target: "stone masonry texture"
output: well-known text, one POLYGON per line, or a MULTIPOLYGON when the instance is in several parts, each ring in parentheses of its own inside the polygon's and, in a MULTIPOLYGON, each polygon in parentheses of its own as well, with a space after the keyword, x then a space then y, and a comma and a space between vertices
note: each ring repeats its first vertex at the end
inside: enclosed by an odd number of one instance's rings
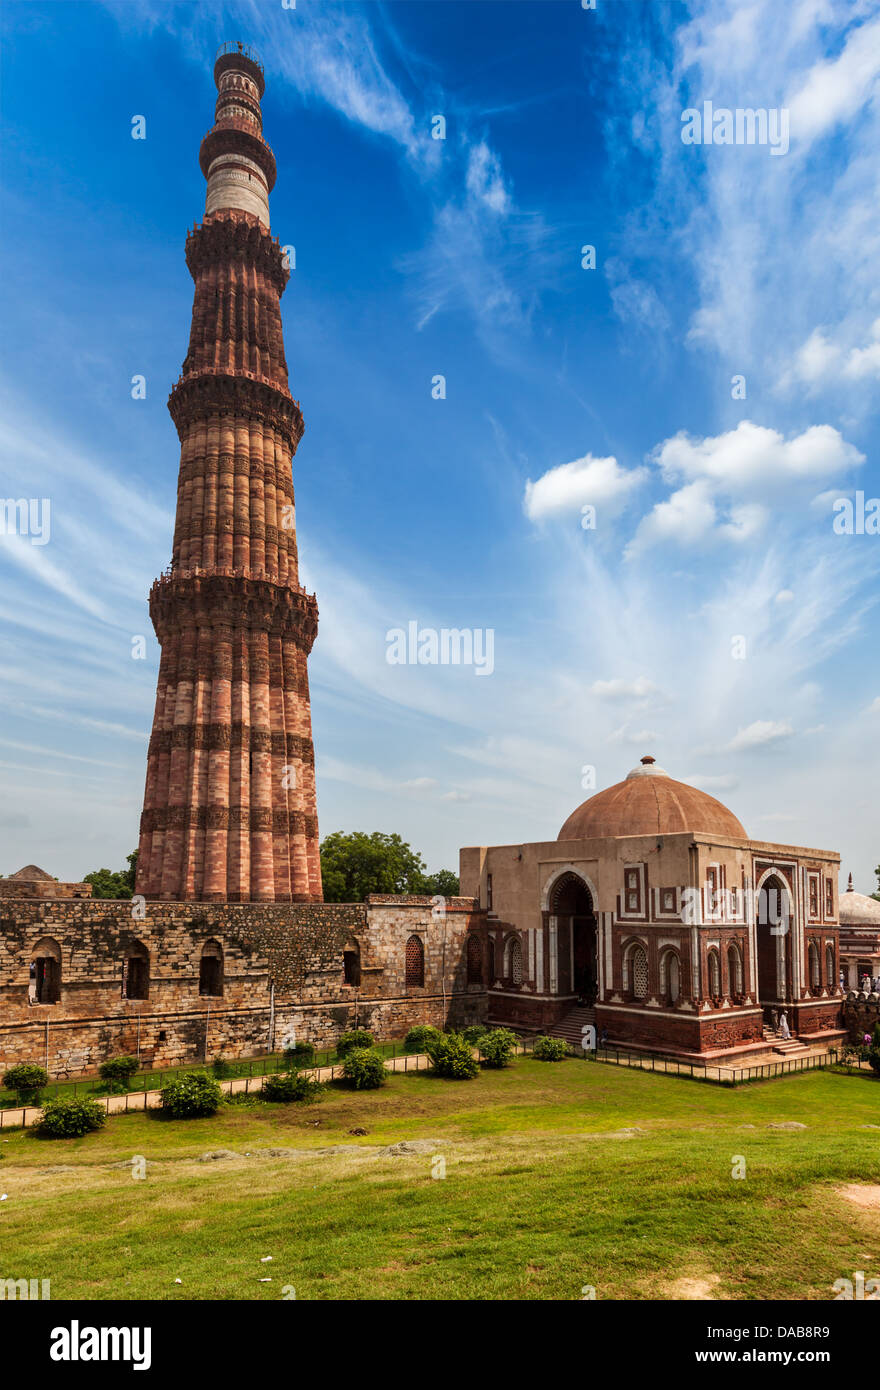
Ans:
POLYGON ((243 52, 226 52, 217 57, 215 124, 202 142, 200 162, 208 184, 205 220, 187 236, 186 259, 195 284, 189 351, 168 402, 181 447, 175 531, 171 564, 150 590, 150 614, 162 650, 140 830, 137 892, 150 900, 249 903, 322 900, 307 659, 317 632, 317 605, 299 583, 291 462, 303 430, 302 414, 289 389, 279 302, 289 276, 280 245, 269 231, 268 196, 275 179, 275 158, 262 136, 262 68, 243 52))

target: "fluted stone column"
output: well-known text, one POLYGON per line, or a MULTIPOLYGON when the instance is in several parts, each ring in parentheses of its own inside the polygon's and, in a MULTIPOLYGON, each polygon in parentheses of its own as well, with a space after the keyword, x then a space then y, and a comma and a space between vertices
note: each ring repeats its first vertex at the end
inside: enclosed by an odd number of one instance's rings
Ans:
POLYGON ((200 161, 207 183, 205 219, 187 237, 186 258, 195 283, 189 351, 168 403, 182 446, 171 566, 150 591, 150 612, 162 651, 140 836, 137 890, 149 898, 233 902, 318 901, 322 899, 307 661, 317 630, 317 605, 299 584, 291 462, 303 430, 302 412, 289 391, 279 300, 289 277, 278 242, 269 232, 269 194, 275 179, 275 158, 262 136, 263 68, 249 51, 226 45, 213 69, 218 90, 214 125, 202 142, 200 161))

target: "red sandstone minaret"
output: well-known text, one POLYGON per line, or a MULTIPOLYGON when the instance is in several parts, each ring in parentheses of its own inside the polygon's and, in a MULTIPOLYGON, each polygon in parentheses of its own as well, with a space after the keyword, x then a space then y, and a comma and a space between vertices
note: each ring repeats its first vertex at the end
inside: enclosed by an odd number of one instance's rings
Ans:
POLYGON ((307 661, 317 630, 317 603, 298 583, 291 461, 303 430, 302 412, 289 391, 279 301, 289 276, 278 241, 270 235, 268 196, 277 175, 274 156, 262 135, 263 68, 249 48, 231 43, 219 51, 213 71, 219 93, 213 126, 201 143, 200 164, 207 181, 205 218, 187 237, 186 260, 196 284, 189 349, 168 405, 182 444, 172 565, 152 586, 149 610, 162 651, 140 834, 137 891, 151 899, 247 902, 321 901, 321 886, 307 661))

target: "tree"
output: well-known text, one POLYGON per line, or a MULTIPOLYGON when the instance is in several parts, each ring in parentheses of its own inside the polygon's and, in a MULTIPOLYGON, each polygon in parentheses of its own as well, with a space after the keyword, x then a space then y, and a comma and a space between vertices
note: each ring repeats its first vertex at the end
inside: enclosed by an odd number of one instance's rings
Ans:
POLYGON ((133 896, 138 853, 137 849, 127 856, 128 869, 114 871, 104 868, 86 874, 83 881, 92 884, 93 898, 108 899, 129 899, 133 896))
POLYGON ((874 870, 878 882, 877 884, 878 890, 871 895, 876 900, 880 901, 880 863, 874 870))
POLYGON ((396 834, 356 832, 349 833, 335 832, 325 837, 320 847, 322 877, 325 902, 361 902, 370 894, 407 894, 452 896, 458 893, 458 879, 448 869, 429 876, 421 856, 396 834))
POLYGON ((428 887, 424 890, 432 895, 441 895, 445 897, 451 897, 458 896, 460 891, 460 884, 459 877, 450 870, 442 869, 429 876, 427 881, 428 887))

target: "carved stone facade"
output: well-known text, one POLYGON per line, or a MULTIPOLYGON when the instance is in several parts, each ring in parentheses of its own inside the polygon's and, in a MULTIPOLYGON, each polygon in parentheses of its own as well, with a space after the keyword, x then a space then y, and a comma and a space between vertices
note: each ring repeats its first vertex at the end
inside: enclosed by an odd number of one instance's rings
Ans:
POLYGON ((785 1012, 792 1035, 811 1042, 834 1042, 843 1035, 837 900, 837 853, 749 840, 737 818, 713 798, 669 777, 648 758, 622 782, 590 799, 568 819, 557 841, 461 850, 461 887, 487 907, 490 1019, 524 1029, 554 1028, 574 1009, 589 1009, 598 1031, 619 1044, 699 1057, 765 1049, 764 1026, 785 1012))
POLYGON ((162 650, 139 845, 137 892, 152 900, 244 903, 321 901, 321 885, 307 661, 317 630, 317 604, 299 583, 291 461, 303 431, 302 413, 289 391, 279 300, 289 277, 279 243, 269 232, 268 196, 275 179, 275 159, 262 137, 263 68, 239 45, 219 54, 214 70, 219 92, 214 126, 202 142, 201 166, 208 183, 205 220, 187 236, 186 259, 196 284, 189 349, 168 405, 182 443, 172 564, 150 590, 150 614, 162 650))

